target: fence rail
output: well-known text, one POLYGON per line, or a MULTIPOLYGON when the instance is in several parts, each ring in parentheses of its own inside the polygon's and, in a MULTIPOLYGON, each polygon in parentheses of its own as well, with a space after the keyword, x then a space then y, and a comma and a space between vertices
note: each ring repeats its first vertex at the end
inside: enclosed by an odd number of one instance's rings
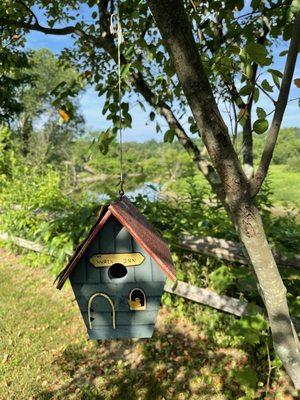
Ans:
MULTIPOLYGON (((182 281, 176 281, 175 283, 168 281, 167 282, 164 289, 167 292, 201 304, 209 306, 218 310, 232 314, 239 317, 250 315, 249 307, 250 303, 246 301, 224 295, 220 295, 208 289, 198 287, 182 281)), ((14 244, 23 248, 40 253, 47 251, 43 245, 3 232, 0 232, 0 240, 12 242, 14 244)), ((209 243, 216 243, 213 239, 217 240, 218 245, 223 244, 228 245, 228 241, 224 241, 223 239, 207 238, 202 239, 203 240, 207 239, 209 243)), ((251 304, 251 312, 264 312, 264 309, 260 306, 251 304)), ((300 321, 294 318, 292 318, 296 331, 300 334, 300 321)), ((207 255, 211 254, 205 253, 207 255)))
MULTIPOLYGON (((181 239, 180 243, 176 244, 177 247, 183 248, 188 250, 194 253, 197 253, 225 260, 235 262, 246 265, 250 265, 250 260, 244 255, 242 245, 239 243, 227 240, 211 237, 196 238, 196 237, 188 235, 184 235, 181 239)), ((300 254, 293 257, 288 257, 284 256, 274 253, 274 257, 279 267, 287 267, 300 268, 300 254)))

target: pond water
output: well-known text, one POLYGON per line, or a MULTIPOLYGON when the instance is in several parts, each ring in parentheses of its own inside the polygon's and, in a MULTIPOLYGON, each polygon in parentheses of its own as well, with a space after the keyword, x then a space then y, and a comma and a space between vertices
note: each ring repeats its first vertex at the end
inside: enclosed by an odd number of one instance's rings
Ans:
MULTIPOLYGON (((127 191, 126 190, 125 194, 130 200, 134 200, 137 196, 142 196, 146 198, 150 201, 153 202, 157 201, 160 193, 162 189, 162 185, 157 183, 149 182, 145 182, 140 186, 133 190, 127 191)), ((110 199, 109 195, 100 193, 96 193, 95 191, 90 191, 89 194, 94 195, 96 195, 97 200, 100 202, 105 201, 110 199)))

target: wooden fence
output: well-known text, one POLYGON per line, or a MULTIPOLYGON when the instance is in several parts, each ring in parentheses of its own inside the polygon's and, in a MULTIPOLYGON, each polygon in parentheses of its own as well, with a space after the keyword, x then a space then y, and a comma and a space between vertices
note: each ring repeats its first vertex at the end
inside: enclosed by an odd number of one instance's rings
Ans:
MULTIPOLYGON (((184 235, 181 239, 180 243, 176 244, 177 247, 183 248, 189 251, 229 261, 236 262, 241 264, 250 265, 250 260, 243 254, 242 244, 231 241, 212 237, 195 238, 194 236, 184 235)), ((300 254, 293 257, 287 257, 274 253, 274 257, 279 267, 287 267, 300 268, 300 254)))
MULTIPOLYGON (((166 292, 177 295, 189 300, 215 308, 215 309, 229 313, 239 317, 249 315, 258 312, 262 313, 266 312, 263 308, 256 305, 251 304, 251 314, 249 308, 250 304, 246 301, 224 295, 220 295, 213 291, 205 288, 200 288, 182 281, 176 281, 175 283, 167 281, 165 288, 166 292)), ((234 258, 225 258, 232 256, 224 252, 221 245, 228 246, 229 242, 222 239, 211 238, 195 239, 190 237, 190 242, 186 245, 181 245, 179 246, 202 254, 210 255, 232 261, 238 261, 240 255, 234 253, 234 258), (201 246, 205 244, 203 252, 201 253, 201 246), (217 245, 217 248, 213 251, 213 244, 217 245), (207 247, 208 242, 210 247, 208 252, 207 247)), ((0 240, 9 241, 16 245, 26 249, 40 253, 47 251, 43 245, 1 232, 0 235, 0 240)), ((292 317, 293 322, 298 333, 300 333, 300 321, 292 317)), ((229 250, 227 246, 225 251, 229 250)), ((244 261, 242 257, 240 261, 244 261)), ((233 242, 229 245, 232 246, 233 242)), ((241 262, 244 264, 247 262, 241 262)))

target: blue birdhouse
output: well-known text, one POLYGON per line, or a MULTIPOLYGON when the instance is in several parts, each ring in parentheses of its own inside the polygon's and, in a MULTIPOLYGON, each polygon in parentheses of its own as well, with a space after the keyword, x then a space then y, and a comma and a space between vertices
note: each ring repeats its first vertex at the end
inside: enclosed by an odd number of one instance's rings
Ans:
POLYGON ((98 220, 89 233, 87 237, 77 248, 66 267, 57 277, 57 288, 61 289, 69 277, 71 285, 82 315, 90 339, 143 338, 148 338, 152 336, 163 291, 166 278, 175 280, 175 272, 169 248, 161 236, 129 200, 124 195, 121 200, 102 208, 98 220))

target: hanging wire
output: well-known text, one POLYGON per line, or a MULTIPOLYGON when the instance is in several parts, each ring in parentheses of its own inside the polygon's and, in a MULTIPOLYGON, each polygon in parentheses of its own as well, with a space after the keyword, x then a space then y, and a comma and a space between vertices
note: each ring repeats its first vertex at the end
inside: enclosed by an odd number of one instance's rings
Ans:
POLYGON ((120 3, 118 0, 117 23, 117 42, 118 74, 118 96, 119 118, 119 146, 120 168, 120 175, 119 190, 120 200, 124 194, 124 184, 123 161, 123 132, 122 109, 122 99, 121 76, 121 45, 124 41, 122 30, 120 12, 120 3))
MULTIPOLYGON (((122 99, 121 76, 121 45, 124 41, 124 39, 122 31, 120 9, 120 1, 118 0, 117 5, 117 58, 118 80, 118 107, 119 125, 118 130, 119 128, 119 149, 120 171, 119 190, 120 200, 124 194, 124 183, 123 160, 123 132, 122 109, 122 99)), ((114 0, 111 0, 111 9, 110 28, 110 32, 113 36, 115 34, 114 25, 114 19, 115 15, 114 10, 114 0)))

